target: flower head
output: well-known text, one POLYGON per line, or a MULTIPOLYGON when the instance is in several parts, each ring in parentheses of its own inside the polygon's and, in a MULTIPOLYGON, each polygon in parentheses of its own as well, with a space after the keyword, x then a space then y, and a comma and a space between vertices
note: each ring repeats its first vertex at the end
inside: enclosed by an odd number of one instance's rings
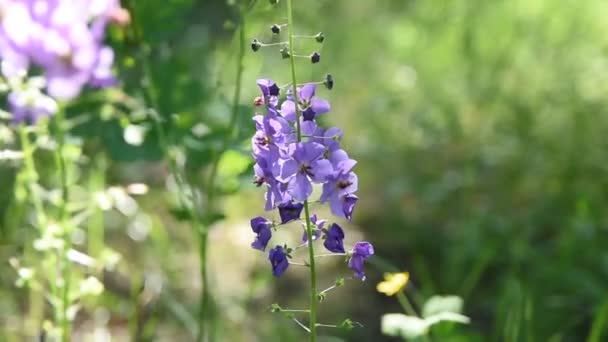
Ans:
POLYGON ((357 242, 354 246, 351 252, 351 256, 348 265, 354 272, 355 277, 365 281, 366 276, 363 269, 364 265, 364 261, 374 254, 374 249, 371 243, 367 242, 357 242))
POLYGON ((272 235, 271 228, 273 223, 262 217, 258 217, 251 219, 251 222, 250 222, 253 232, 257 234, 256 238, 252 244, 251 243, 252 248, 260 250, 265 251, 267 245, 272 235))
POLYGON ((333 172, 333 168, 329 160, 323 158, 323 154, 325 150, 323 145, 313 142, 291 144, 289 148, 289 154, 292 158, 287 160, 281 165, 280 176, 281 179, 288 182, 288 191, 293 198, 297 200, 303 201, 308 199, 312 192, 312 186, 311 182, 321 183, 333 172))
POLYGON ((258 79, 256 83, 257 83, 261 90, 263 95, 264 103, 273 108, 278 105, 278 98, 280 93, 280 89, 277 84, 273 81, 269 79, 258 79))
POLYGON ((345 236, 343 231, 341 227, 337 224, 333 223, 327 231, 326 236, 324 243, 325 248, 330 251, 336 253, 345 253, 343 242, 345 236))
POLYGON ((286 253, 283 247, 278 245, 270 251, 269 254, 269 260, 271 264, 272 268, 273 275, 277 277, 281 276, 285 272, 289 266, 288 258, 286 253))
MULTIPOLYGON (((329 112, 330 108, 330 104, 326 100, 320 99, 315 96, 316 90, 316 84, 310 83, 305 85, 301 88, 297 88, 298 101, 299 109, 302 114, 303 120, 308 121, 312 120, 317 116, 329 112)), ((288 94, 287 100, 283 102, 281 109, 281 113, 287 120, 294 121, 296 120, 296 114, 295 105, 292 94, 288 94)), ((289 91, 293 93, 293 89, 289 91)))
POLYGON ((377 284, 377 291, 385 294, 388 296, 393 296, 404 288, 407 284, 409 280, 409 272, 402 272, 400 273, 385 273, 384 276, 385 280, 377 284))

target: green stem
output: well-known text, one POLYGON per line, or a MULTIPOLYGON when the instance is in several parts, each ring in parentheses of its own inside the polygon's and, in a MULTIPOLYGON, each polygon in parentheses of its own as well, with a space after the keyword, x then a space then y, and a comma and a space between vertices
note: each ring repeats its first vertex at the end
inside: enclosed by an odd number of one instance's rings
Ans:
POLYGON ((71 278, 71 263, 68 258, 68 252, 71 247, 71 230, 69 227, 69 213, 68 208, 69 196, 68 173, 64 154, 65 152, 65 133, 66 126, 64 109, 61 107, 55 116, 55 120, 57 132, 57 147, 55 151, 55 156, 58 166, 60 186, 61 188, 61 199, 59 209, 59 220, 62 231, 62 236, 64 243, 59 256, 61 267, 61 277, 63 280, 63 285, 61 295, 61 331, 62 341, 66 342, 70 342, 70 324, 68 314, 70 303, 69 295, 71 278))
MULTIPOLYGON (((227 149, 235 134, 241 96, 242 80, 244 65, 243 61, 246 49, 245 19, 241 12, 242 23, 239 32, 239 50, 237 58, 237 65, 235 85, 231 114, 228 125, 228 129, 213 160, 207 184, 208 191, 207 202, 208 207, 213 210, 216 198, 216 181, 220 158, 227 149)), ((207 266, 205 262, 207 253, 208 236, 208 232, 205 230, 200 232, 199 241, 199 253, 201 269, 201 280, 203 287, 203 294, 201 298, 199 312, 199 324, 203 324, 204 319, 209 313, 209 317, 213 318, 212 309, 210 306, 209 283, 207 275, 207 266)), ((214 321, 211 321, 209 335, 211 340, 215 340, 215 326, 214 321)), ((198 341, 202 341, 204 337, 199 332, 198 341)))
POLYGON ((406 296, 403 292, 404 291, 400 291, 398 292, 397 292, 396 296, 400 304, 403 308, 407 314, 418 317, 418 315, 406 296))
MULTIPOLYGON (((316 321, 317 301, 316 274, 314 248, 312 227, 310 219, 310 212, 308 202, 306 199, 304 205, 306 228, 306 232, 308 240, 309 261, 310 271, 310 309, 309 318, 310 342, 316 341, 316 321)), ((300 119, 301 113, 298 107, 298 98, 296 86, 298 84, 296 76, 294 53, 294 25, 292 4, 292 0, 287 0, 288 33, 289 37, 290 66, 292 79, 292 92, 295 104, 297 137, 299 143, 302 139, 300 119)))

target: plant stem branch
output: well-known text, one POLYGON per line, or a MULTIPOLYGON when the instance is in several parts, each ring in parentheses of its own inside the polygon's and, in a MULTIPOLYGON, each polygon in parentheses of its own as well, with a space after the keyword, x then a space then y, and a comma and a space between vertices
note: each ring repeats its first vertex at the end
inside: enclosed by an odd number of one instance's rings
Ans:
MULTIPOLYGON (((317 301, 316 274, 313 237, 312 227, 310 219, 310 213, 308 201, 304 200, 304 206, 306 225, 306 232, 308 240, 309 261, 310 273, 310 307, 309 320, 310 342, 315 342, 316 338, 316 321, 317 301)), ((296 76, 294 52, 294 25, 292 0, 287 0, 288 31, 290 56, 289 58, 292 80, 292 92, 295 105, 296 117, 297 139, 300 143, 302 139, 301 125, 300 121, 301 113, 298 106, 298 96, 296 87, 298 83, 296 76)))

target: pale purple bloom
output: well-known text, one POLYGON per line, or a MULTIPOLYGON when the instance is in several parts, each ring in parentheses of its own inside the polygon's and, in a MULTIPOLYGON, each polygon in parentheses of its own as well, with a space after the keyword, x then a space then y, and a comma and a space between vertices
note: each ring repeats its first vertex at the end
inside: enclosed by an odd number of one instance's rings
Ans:
MULTIPOLYGON (((324 226, 327 221, 328 220, 319 220, 316 215, 312 215, 310 219, 311 223, 314 225, 312 235, 312 240, 315 241, 321 236, 323 229, 324 226)), ((303 225, 304 230, 302 238, 302 243, 307 243, 308 242, 308 238, 307 234, 306 227, 307 226, 303 225)))
MULTIPOLYGON (((320 99, 315 96, 316 88, 316 84, 310 83, 300 88, 297 88, 297 93, 299 109, 302 114, 303 120, 308 121, 312 120, 319 115, 329 112, 330 108, 330 104, 326 100, 320 99)), ((296 117, 296 110, 293 95, 289 94, 286 101, 284 101, 281 107, 281 115, 285 117, 288 120, 295 121, 296 117)), ((289 91, 292 92, 293 88, 289 91)))
POLYGON ((256 83, 257 83, 261 90, 263 95, 264 103, 271 108, 275 108, 278 104, 278 100, 280 92, 280 89, 275 82, 269 79, 258 79, 256 83))
POLYGON ((341 227, 334 222, 327 231, 325 237, 324 245, 326 249, 332 252, 337 253, 345 253, 343 242, 345 236, 343 231, 341 227))
POLYGON ((323 191, 319 201, 322 203, 329 201, 331 212, 338 217, 352 218, 352 213, 357 197, 352 195, 358 190, 358 179, 356 174, 351 169, 356 165, 356 161, 349 158, 345 151, 341 150, 336 150, 331 155, 330 160, 335 171, 327 177, 327 182, 323 184, 323 191))
POLYGON ((267 245, 272 235, 271 228, 273 223, 262 217, 257 217, 250 220, 252 221, 250 222, 253 232, 257 234, 256 238, 252 244, 251 243, 252 248, 257 249, 261 251, 265 251, 267 245))
POLYGON ((312 192, 312 182, 321 183, 333 172, 333 168, 329 160, 322 158, 325 150, 323 145, 312 142, 291 144, 289 151, 292 158, 285 161, 281 166, 280 175, 282 181, 287 181, 289 184, 288 190, 294 199, 302 201, 308 199, 312 192))
POLYGON ((7 99, 8 109, 13 115, 12 119, 14 123, 28 123, 32 124, 42 117, 47 117, 53 114, 57 111, 58 107, 57 103, 50 97, 41 93, 39 89, 33 86, 28 86, 27 88, 19 91, 13 91, 8 94, 7 99))
POLYGON ((363 267, 364 267, 364 261, 374 254, 374 249, 371 243, 367 242, 357 242, 354 246, 351 252, 351 256, 348 265, 354 272, 354 276, 362 280, 366 278, 363 267))
POLYGON ((265 196, 266 201, 265 210, 273 210, 277 205, 290 199, 290 196, 286 192, 287 185, 279 182, 275 179, 271 169, 271 167, 266 159, 262 157, 257 157, 254 166, 254 170, 255 174, 254 179, 254 184, 260 186, 266 183, 267 189, 265 196))
POLYGON ((271 264, 272 270, 273 275, 277 277, 281 276, 285 272, 289 266, 289 262, 288 259, 287 254, 284 249, 284 248, 278 245, 270 251, 269 254, 269 260, 271 264))
POLYGON ((254 155, 259 156, 264 156, 272 164, 278 161, 282 149, 286 149, 289 137, 292 130, 287 121, 281 117, 266 115, 268 116, 257 115, 252 118, 256 123, 256 128, 257 130, 252 139, 252 147, 254 155))

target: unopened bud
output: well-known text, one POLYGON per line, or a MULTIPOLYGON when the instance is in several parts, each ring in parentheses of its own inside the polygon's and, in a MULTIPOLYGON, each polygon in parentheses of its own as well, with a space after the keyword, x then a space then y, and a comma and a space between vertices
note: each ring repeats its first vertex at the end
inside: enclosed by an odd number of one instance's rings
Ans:
POLYGON ((283 59, 291 58, 290 57, 289 49, 286 47, 282 47, 284 48, 281 48, 280 52, 283 59))
POLYGON ((318 33, 314 36, 315 40, 319 43, 323 43, 323 42, 325 38, 324 34, 321 32, 318 33))
POLYGON ((334 83, 333 76, 331 74, 327 74, 325 78, 324 84, 329 90, 333 89, 334 83))
POLYGON ((279 25, 275 24, 271 26, 271 30, 273 34, 279 34, 281 31, 281 29, 279 25))
POLYGON ((269 0, 269 2, 271 5, 275 5, 278 4, 279 0, 269 0))
POLYGON ((310 57, 312 63, 315 64, 319 62, 321 57, 319 53, 318 52, 314 52, 310 57))
POLYGON ((255 52, 257 52, 262 46, 260 42, 256 39, 253 39, 251 43, 251 49, 255 52))

